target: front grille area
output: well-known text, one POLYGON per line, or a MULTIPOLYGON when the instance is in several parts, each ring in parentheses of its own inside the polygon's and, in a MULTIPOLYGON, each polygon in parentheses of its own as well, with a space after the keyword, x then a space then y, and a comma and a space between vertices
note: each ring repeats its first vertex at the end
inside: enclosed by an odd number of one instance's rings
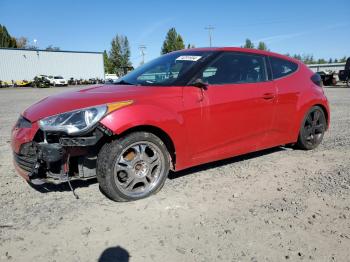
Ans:
POLYGON ((32 171, 37 160, 35 148, 32 142, 29 143, 23 144, 21 147, 19 154, 18 154, 14 152, 14 159, 19 167, 24 170, 30 172, 32 171))
POLYGON ((36 162, 36 157, 34 156, 25 156, 14 153, 14 159, 19 167, 24 170, 28 172, 31 172, 33 169, 36 162))

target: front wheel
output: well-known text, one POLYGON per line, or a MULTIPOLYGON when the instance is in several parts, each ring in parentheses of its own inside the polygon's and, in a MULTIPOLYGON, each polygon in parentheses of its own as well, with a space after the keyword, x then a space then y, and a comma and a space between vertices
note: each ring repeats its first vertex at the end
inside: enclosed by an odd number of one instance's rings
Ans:
POLYGON ((103 146, 98 156, 97 163, 97 178, 103 192, 111 199, 117 201, 131 201, 147 197, 157 192, 163 187, 169 171, 170 163, 170 159, 169 154, 165 145, 158 137, 150 133, 144 132, 135 132, 114 141, 103 146))
POLYGON ((310 150, 316 148, 321 142, 323 138, 326 129, 327 123, 325 115, 322 109, 318 106, 313 106, 306 115, 303 121, 299 132, 298 141, 296 145, 299 149, 310 150))

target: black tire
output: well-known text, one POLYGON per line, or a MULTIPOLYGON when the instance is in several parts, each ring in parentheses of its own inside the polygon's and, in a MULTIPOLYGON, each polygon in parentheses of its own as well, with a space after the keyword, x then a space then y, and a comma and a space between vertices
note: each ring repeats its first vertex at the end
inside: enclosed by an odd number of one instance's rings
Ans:
POLYGON ((311 150, 317 147, 322 141, 327 125, 327 121, 324 112, 322 108, 318 106, 314 106, 307 112, 303 120, 299 133, 298 140, 295 147, 305 150, 311 150))
POLYGON ((169 172, 170 164, 170 158, 169 153, 163 141, 153 134, 145 132, 134 132, 104 145, 101 149, 98 155, 96 172, 98 181, 101 189, 109 198, 115 201, 132 201, 144 198, 156 193, 163 187, 169 172), (129 155, 128 150, 132 150, 136 147, 139 147, 141 151, 145 153, 146 149, 141 149, 143 145, 149 146, 156 152, 153 157, 159 158, 160 165, 156 167, 150 166, 142 167, 142 172, 144 176, 141 178, 137 172, 141 173, 140 168, 136 170, 136 166, 143 160, 135 160, 137 155, 139 154, 145 158, 145 155, 139 152, 133 152, 135 158, 130 160, 130 166, 125 167, 128 171, 122 170, 121 164, 125 162, 125 154, 129 155), (148 177, 152 175, 152 173, 157 173, 157 176, 154 175, 154 179, 153 183, 148 177), (134 184, 135 188, 132 188, 127 191, 128 183, 134 184), (139 179, 148 180, 143 182, 132 182, 139 179), (130 179, 135 179, 129 183, 129 171, 132 170, 131 172, 130 179), (119 177, 121 172, 124 177, 119 177), (147 189, 147 182, 149 186, 147 189))

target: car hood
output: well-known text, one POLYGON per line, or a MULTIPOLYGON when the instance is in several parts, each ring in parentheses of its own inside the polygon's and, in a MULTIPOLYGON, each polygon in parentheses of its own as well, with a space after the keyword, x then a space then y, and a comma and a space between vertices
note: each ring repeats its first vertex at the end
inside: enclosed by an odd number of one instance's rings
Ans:
POLYGON ((47 97, 36 103, 31 106, 23 112, 23 116, 32 122, 35 122, 43 118, 61 113, 98 105, 132 99, 137 101, 151 96, 154 100, 156 95, 161 92, 164 93, 162 90, 168 89, 168 95, 175 94, 167 88, 163 88, 146 86, 120 85, 103 85, 101 86, 96 86, 76 91, 66 92, 47 97))

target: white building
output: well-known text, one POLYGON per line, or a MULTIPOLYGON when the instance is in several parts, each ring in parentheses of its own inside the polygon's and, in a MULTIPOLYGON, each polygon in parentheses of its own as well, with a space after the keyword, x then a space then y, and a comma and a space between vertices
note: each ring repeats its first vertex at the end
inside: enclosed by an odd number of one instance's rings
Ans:
POLYGON ((4 48, 0 48, 0 80, 4 81, 19 80, 32 80, 37 75, 45 75, 62 76, 67 79, 71 78, 80 79, 84 79, 97 78, 104 79, 104 66, 102 53, 98 52, 57 51, 35 50, 4 48))
POLYGON ((346 63, 328 63, 324 64, 311 64, 307 66, 311 69, 311 70, 315 72, 328 71, 332 71, 336 73, 337 73, 341 70, 344 70, 345 66, 346 63))

